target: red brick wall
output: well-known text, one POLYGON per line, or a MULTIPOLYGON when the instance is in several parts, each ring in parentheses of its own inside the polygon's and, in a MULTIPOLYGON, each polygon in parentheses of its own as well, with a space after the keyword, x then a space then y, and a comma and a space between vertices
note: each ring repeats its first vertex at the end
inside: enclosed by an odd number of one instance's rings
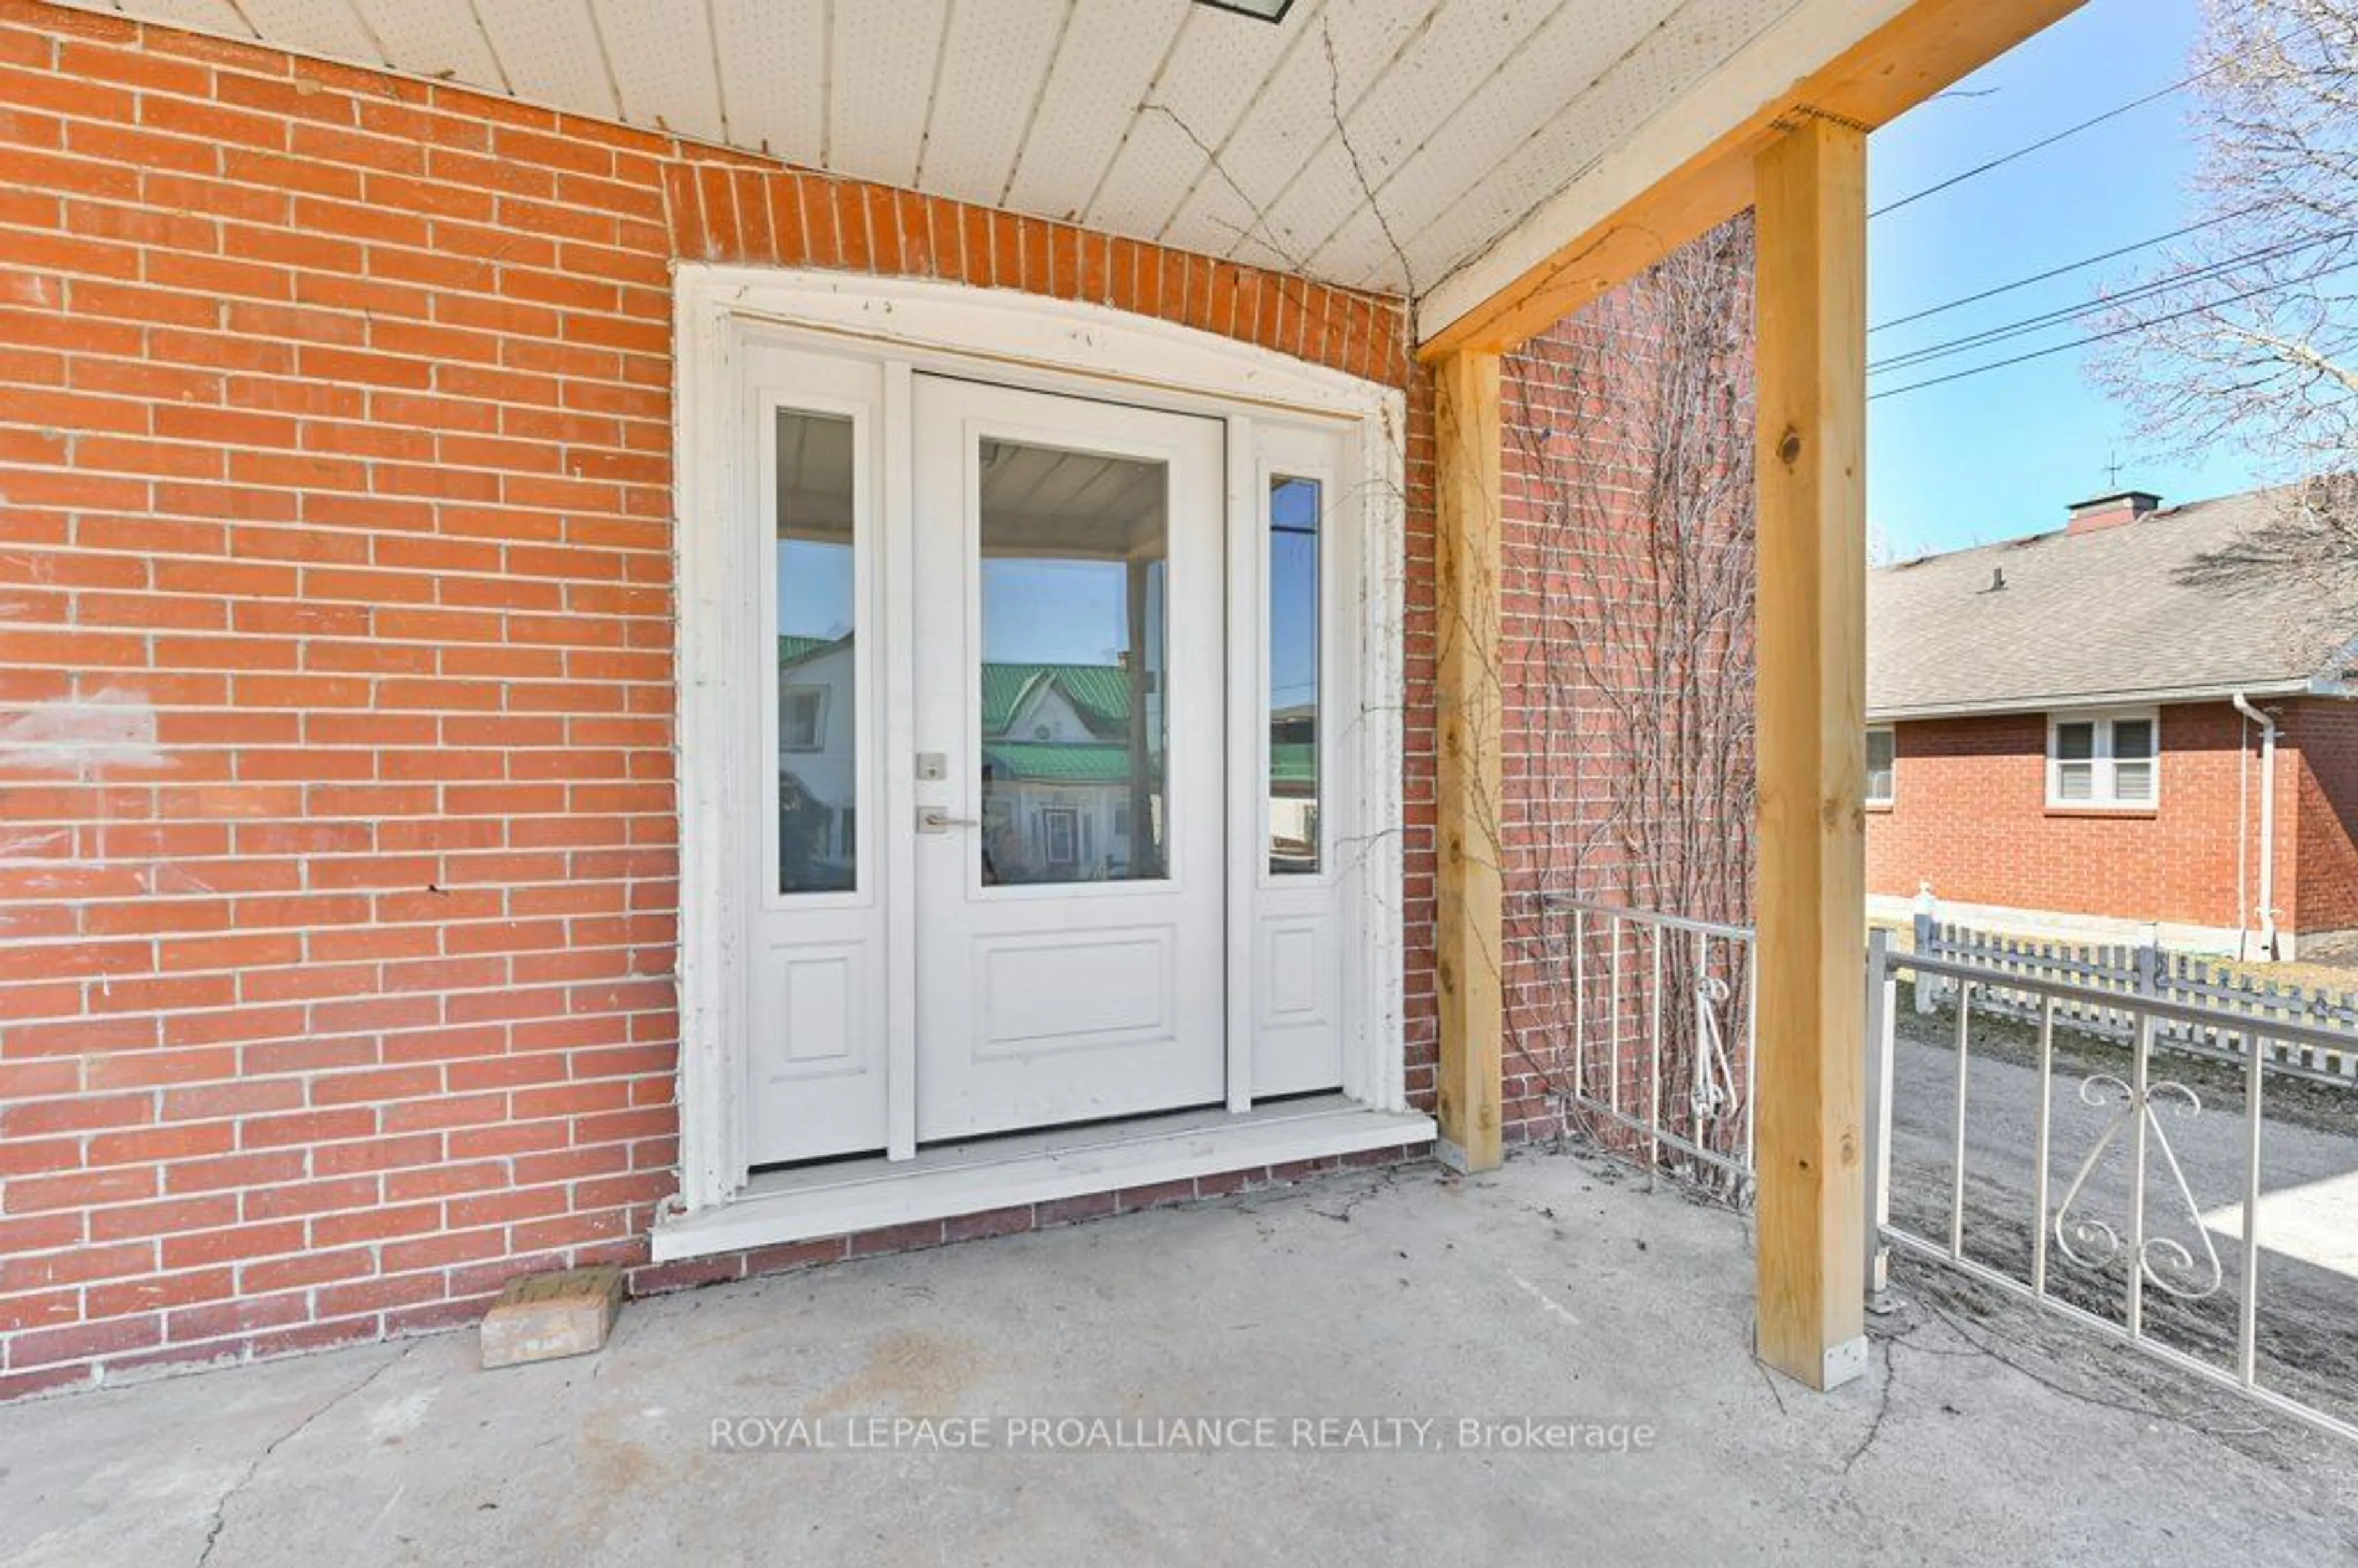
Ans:
MULTIPOLYGON (((1506 711, 1502 818, 1508 912, 1505 1131, 1509 1141, 1552 1137, 1565 1128, 1560 1091, 1575 1081, 1576 1057, 1571 919, 1543 903, 1544 893, 1738 922, 1750 920, 1751 831, 1752 494, 1745 459, 1754 439, 1750 370, 1750 224, 1740 219, 1527 343, 1503 365, 1502 695, 1506 711), (1690 644, 1695 665, 1678 675, 1660 646, 1680 574, 1664 557, 1714 563, 1717 586, 1732 592, 1725 621, 1690 644), (1735 722, 1731 731, 1703 741, 1692 730, 1696 707, 1664 692, 1692 676, 1725 695, 1703 706, 1735 722), (1723 505, 1671 505, 1664 492, 1693 485, 1696 459, 1729 463, 1723 505), (1717 334, 1725 351, 1693 380, 1666 360, 1717 334), (1671 762, 1650 773, 1639 759, 1671 762), (1702 844, 1700 855, 1665 847, 1702 844)), ((1606 956, 1592 936, 1585 1063, 1590 1093, 1600 1096, 1606 956)), ((1632 1033, 1620 1070, 1632 1084, 1644 1070, 1632 1033)), ((1626 1017, 1639 1017, 1636 968, 1630 968, 1626 1017)))
MULTIPOLYGON (((2233 928, 2237 925, 2237 817, 2243 721, 2227 703, 2167 706, 2160 710, 2160 781, 2158 808, 2144 812, 2050 809, 2045 799, 2046 718, 2038 714, 1929 720, 1896 725, 1898 764, 1895 806, 1868 815, 1867 885, 1875 894, 1913 896, 1925 878, 1940 900, 2113 918, 2233 928)), ((2279 755, 2278 903, 2292 929, 2295 833, 2290 788, 2296 752, 2288 746, 2279 755)), ((2252 826, 2247 844, 2249 898, 2257 901, 2257 749, 2251 749, 2252 826)))
MULTIPOLYGON (((0 1397, 142 1367, 265 1354, 458 1322, 517 1271, 600 1259, 641 1265, 652 1207, 676 1185, 669 262, 707 256, 913 273, 1134 308, 1411 388, 1409 887, 1412 1084, 1430 1093, 1432 862, 1430 403, 1396 305, 1126 241, 818 177, 487 97, 16 0, 0 3, 0 1397)), ((646 1287, 846 1253, 841 1241, 635 1276, 646 1287)), ((938 1225, 859 1246, 924 1244, 964 1232, 938 1225)))
POLYGON ((2280 808, 2297 819, 2278 830, 2292 837, 2294 883, 2289 899, 2279 898, 2286 910, 2285 925, 2299 934, 2358 931, 2358 703, 2309 697, 2285 704, 2282 744, 2291 750, 2292 792, 2280 798, 2280 808))

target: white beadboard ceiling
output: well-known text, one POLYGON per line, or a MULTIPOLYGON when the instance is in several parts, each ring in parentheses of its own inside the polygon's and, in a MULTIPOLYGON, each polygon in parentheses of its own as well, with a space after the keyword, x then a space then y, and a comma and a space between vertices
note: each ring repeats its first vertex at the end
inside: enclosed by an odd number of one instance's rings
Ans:
POLYGON ((80 5, 481 89, 577 113, 768 153, 806 167, 1032 213, 1383 292, 1423 294, 1498 242, 1794 10, 1823 0, 1299 0, 1279 26, 1181 0, 70 0, 80 5))

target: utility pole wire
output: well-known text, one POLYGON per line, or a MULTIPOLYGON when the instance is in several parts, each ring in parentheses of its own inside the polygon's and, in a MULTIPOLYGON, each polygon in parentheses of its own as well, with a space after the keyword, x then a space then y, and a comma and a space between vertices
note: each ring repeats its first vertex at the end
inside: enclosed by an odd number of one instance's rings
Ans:
POLYGON ((1869 373, 1887 373, 2091 317, 2105 315, 2125 306, 2184 285, 2209 281, 2240 266, 2281 259, 2358 236, 2356 227, 2281 242, 2237 255, 2165 274, 2093 302, 2064 307, 1869 362, 1869 373))
POLYGON ((1869 211, 1869 220, 1877 219, 2181 91, 2224 67, 2223 60, 2156 91, 1869 211))
POLYGON ((1878 207, 1867 213, 1871 220, 1899 210, 2184 90, 2248 58, 2276 40, 2264 40, 2244 53, 2221 59, 2166 86, 1878 207))
POLYGON ((2141 251, 2249 214, 2254 207, 2218 215, 2156 236, 1961 297, 1869 326, 1869 333, 1879 332, 1941 314, 2141 251))
POLYGON ((2143 330, 2180 319, 2207 312, 2222 306, 2262 296, 2299 284, 2310 283, 2358 268, 2358 261, 2352 261, 2300 278, 2282 280, 2147 319, 2140 320, 2056 345, 1869 395, 1870 402, 1943 384, 2088 346, 2132 332, 2143 330))

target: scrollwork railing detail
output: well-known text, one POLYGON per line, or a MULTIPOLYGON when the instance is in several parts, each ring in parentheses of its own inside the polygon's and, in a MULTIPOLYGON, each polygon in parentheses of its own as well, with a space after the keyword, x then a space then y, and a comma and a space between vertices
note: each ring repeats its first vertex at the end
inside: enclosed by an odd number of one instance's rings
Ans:
MULTIPOLYGON (((2183 1242, 2169 1237, 2145 1237, 2136 1262, 2148 1283, 2180 1300, 2201 1300, 2217 1292, 2224 1280, 2222 1261, 2201 1221, 2201 1211, 2180 1166, 2157 1107, 2169 1102, 2181 1121, 2201 1114, 2201 1098, 2188 1087, 2171 1079, 2149 1085, 2141 1099, 2128 1083, 2113 1075, 2098 1074, 2082 1080, 2078 1092, 2082 1103, 2101 1108, 2119 1103, 2081 1164, 2053 1217, 2055 1244, 2071 1261, 2089 1270, 2101 1270, 2120 1255, 2126 1244, 2116 1229, 2103 1218, 2073 1213, 2084 1187, 2110 1145, 2142 1115, 2159 1157, 2203 1250, 2200 1261, 2183 1242)), ((2143 1194, 2132 1194, 2132 1204, 2141 1203, 2143 1194)))

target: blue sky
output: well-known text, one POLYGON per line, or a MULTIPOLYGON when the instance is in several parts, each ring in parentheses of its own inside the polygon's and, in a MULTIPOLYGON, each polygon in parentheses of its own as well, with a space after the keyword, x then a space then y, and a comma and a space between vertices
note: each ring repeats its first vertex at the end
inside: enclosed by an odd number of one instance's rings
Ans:
MULTIPOLYGON (((2219 452, 2192 462, 2139 448, 2125 412, 2089 383, 2076 351, 1870 404, 1869 521, 1900 555, 1954 548, 2060 526, 2068 503, 2117 488, 2149 489, 2174 502, 2231 492, 2256 482, 2240 453, 2219 452), (2119 485, 2109 483, 2108 465, 2118 460, 2119 485)), ((2188 123, 2193 97, 2182 92, 1871 222, 1869 326, 2178 228, 2197 215, 2187 186, 2198 157, 2188 123)), ((2092 0, 2082 10, 1876 135, 1870 144, 1871 209, 2184 78, 2199 24, 2196 0, 2092 0)), ((1870 361, 2091 299, 2096 286, 2154 256, 2149 251, 1869 337, 1870 361)), ((1871 392, 2075 338, 2085 328, 2070 326, 1871 378, 1871 392)))

